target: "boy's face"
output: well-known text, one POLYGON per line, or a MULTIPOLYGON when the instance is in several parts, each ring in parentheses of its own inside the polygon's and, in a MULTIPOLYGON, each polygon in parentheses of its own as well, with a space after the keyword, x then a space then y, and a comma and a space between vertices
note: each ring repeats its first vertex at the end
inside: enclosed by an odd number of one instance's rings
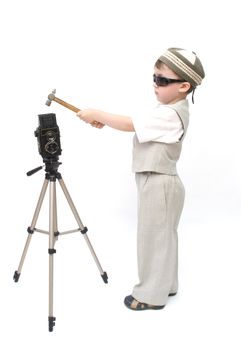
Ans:
MULTIPOLYGON (((158 101, 163 104, 172 104, 186 97, 186 94, 183 94, 182 87, 184 83, 180 82, 175 82, 169 84, 165 86, 157 86, 155 83, 153 84, 155 93, 158 101)), ((171 79, 180 79, 180 77, 167 66, 163 63, 160 68, 154 67, 154 75, 163 77, 171 79)))

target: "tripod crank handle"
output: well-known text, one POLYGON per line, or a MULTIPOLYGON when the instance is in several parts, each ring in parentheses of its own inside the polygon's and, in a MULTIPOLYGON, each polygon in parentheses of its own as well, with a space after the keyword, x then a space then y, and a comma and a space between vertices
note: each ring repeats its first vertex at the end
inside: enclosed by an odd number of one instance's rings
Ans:
POLYGON ((31 170, 26 173, 27 176, 30 176, 41 170, 43 167, 44 166, 40 166, 36 168, 31 170))

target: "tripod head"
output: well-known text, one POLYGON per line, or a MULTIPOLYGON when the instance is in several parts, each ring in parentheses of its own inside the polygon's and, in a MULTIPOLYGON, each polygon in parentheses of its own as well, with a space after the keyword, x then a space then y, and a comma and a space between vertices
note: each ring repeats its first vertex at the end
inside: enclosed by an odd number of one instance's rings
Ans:
POLYGON ((59 165, 63 164, 62 163, 58 161, 59 157, 55 157, 57 158, 52 159, 54 158, 43 159, 43 160, 45 164, 45 172, 51 174, 49 175, 53 175, 57 173, 59 165))
MULTIPOLYGON (((45 169, 46 175, 52 175, 56 176, 58 172, 58 168, 62 163, 58 161, 59 158, 58 157, 54 158, 42 159, 45 164, 45 169)), ((38 167, 33 169, 27 172, 27 176, 30 176, 34 174, 44 168, 44 166, 40 166, 38 167)))

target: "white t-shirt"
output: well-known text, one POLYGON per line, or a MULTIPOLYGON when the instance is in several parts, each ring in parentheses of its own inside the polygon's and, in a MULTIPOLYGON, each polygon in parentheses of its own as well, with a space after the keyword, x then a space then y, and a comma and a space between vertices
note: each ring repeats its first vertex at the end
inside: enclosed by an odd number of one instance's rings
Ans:
POLYGON ((181 120, 175 110, 167 105, 158 104, 154 110, 144 116, 133 117, 132 119, 135 131, 139 142, 143 143, 151 141, 167 143, 174 143, 178 142, 181 138, 184 132, 183 127, 181 120))

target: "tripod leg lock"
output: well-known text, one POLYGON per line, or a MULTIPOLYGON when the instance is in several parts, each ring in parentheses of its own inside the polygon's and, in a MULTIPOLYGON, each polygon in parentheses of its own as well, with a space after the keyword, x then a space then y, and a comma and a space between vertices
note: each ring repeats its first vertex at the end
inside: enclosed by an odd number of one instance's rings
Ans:
POLYGON ((105 284, 106 283, 107 285, 108 281, 108 276, 106 272, 104 272, 101 276, 105 284))
POLYGON ((30 226, 29 228, 28 226, 27 231, 29 234, 33 234, 34 232, 33 228, 32 230, 30 226))
POLYGON ((86 234, 88 230, 87 226, 86 228, 85 226, 82 231, 81 229, 80 231, 82 234, 86 234))
POLYGON ((15 282, 18 282, 20 275, 21 274, 17 271, 15 271, 13 278, 15 282))
POLYGON ((54 249, 48 249, 48 253, 51 255, 57 252, 56 251, 55 249, 54 249))

